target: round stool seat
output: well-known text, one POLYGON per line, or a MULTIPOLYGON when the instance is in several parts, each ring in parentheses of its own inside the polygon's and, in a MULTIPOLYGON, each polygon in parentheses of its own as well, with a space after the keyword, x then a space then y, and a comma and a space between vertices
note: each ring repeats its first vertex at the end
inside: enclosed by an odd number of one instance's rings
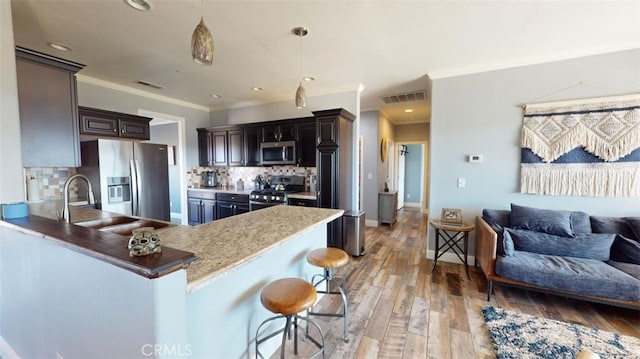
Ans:
POLYGON ((307 257, 307 261, 312 265, 324 268, 335 268, 340 267, 348 263, 349 259, 348 254, 344 251, 338 248, 329 247, 327 248, 322 248, 316 249, 310 252, 307 257))
POLYGON ((317 298, 317 293, 315 287, 306 281, 298 278, 282 278, 274 281, 268 284, 261 292, 261 302, 265 308, 274 313, 285 315, 292 315, 306 310, 314 305, 317 298))

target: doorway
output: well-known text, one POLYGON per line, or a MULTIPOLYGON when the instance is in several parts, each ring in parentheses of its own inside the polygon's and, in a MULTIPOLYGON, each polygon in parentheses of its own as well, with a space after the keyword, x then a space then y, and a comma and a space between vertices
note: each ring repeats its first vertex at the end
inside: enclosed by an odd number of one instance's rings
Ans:
POLYGON ((427 211, 426 205, 428 202, 428 195, 426 192, 427 185, 426 181, 427 145, 425 142, 398 142, 396 152, 398 167, 397 177, 398 189, 398 209, 405 207, 414 207, 418 208, 423 212, 427 211))

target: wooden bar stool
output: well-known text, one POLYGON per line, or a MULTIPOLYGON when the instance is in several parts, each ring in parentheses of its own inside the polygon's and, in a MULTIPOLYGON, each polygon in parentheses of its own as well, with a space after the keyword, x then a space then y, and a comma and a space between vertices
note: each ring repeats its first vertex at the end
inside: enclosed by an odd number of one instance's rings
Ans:
POLYGON ((308 335, 308 325, 305 333, 305 337, 315 344, 320 350, 311 357, 314 357, 321 353, 324 359, 324 337, 321 328, 313 321, 305 317, 299 316, 298 313, 308 310, 315 302, 317 298, 317 292, 314 286, 304 280, 296 278, 282 278, 274 281, 268 284, 261 292, 261 303, 268 310, 278 315, 267 319, 260 324, 256 332, 255 343, 256 341, 256 357, 264 358, 259 351, 259 345, 265 341, 283 332, 280 354, 280 358, 284 358, 286 338, 291 338, 291 328, 293 325, 294 345, 294 354, 298 355, 298 341, 297 343, 298 320, 302 320, 314 326, 320 334, 321 343, 308 335), (281 318, 286 318, 286 323, 284 327, 269 334, 262 338, 259 338, 260 331, 263 325, 281 318))
POLYGON ((325 248, 316 249, 310 252, 307 257, 307 261, 312 265, 323 268, 323 274, 317 274, 312 277, 311 284, 316 287, 325 281, 325 291, 318 290, 317 293, 330 294, 340 294, 343 302, 343 313, 332 313, 314 312, 311 307, 307 312, 308 316, 313 315, 331 317, 340 317, 344 318, 343 322, 344 326, 344 332, 343 336, 345 343, 349 342, 347 337, 348 327, 348 312, 346 282, 344 278, 333 275, 333 269, 340 267, 348 263, 349 259, 349 255, 344 251, 338 248, 329 247, 325 248), (337 290, 332 291, 331 288, 332 283, 337 290), (336 281, 340 282, 339 285, 336 281))

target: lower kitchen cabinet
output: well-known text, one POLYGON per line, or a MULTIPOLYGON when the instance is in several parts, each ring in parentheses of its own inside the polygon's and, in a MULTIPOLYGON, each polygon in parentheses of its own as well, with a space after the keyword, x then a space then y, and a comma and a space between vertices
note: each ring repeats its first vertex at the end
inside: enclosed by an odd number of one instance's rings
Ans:
POLYGON ((249 196, 242 194, 218 193, 216 205, 217 219, 225 218, 243 213, 249 212, 249 196))
POLYGON ((188 191, 188 225, 196 225, 209 222, 215 220, 217 216, 216 193, 209 191, 188 191))

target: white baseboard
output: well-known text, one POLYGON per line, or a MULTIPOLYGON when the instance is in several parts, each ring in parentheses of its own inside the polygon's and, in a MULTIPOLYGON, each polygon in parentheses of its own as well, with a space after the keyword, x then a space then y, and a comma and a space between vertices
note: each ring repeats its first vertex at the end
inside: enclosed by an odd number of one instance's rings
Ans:
POLYGON ((365 226, 376 227, 378 227, 378 221, 376 220, 365 220, 365 226))
MULTIPOLYGON (((457 255, 452 252, 444 252, 438 259, 438 261, 450 262, 451 263, 464 264, 458 257, 457 255)), ((473 266, 475 262, 475 256, 468 255, 467 257, 467 261, 469 266, 473 266)), ((435 251, 431 249, 427 250, 427 258, 432 260, 435 256, 435 251)))
POLYGON ((171 212, 170 214, 170 218, 172 218, 181 219, 182 217, 182 213, 175 212, 171 212))
POLYGON ((420 203, 408 202, 404 202, 404 206, 407 207, 413 207, 420 208, 420 203))
POLYGON ((20 358, 13 348, 6 342, 2 336, 0 336, 0 358, 5 359, 20 359, 20 358))

